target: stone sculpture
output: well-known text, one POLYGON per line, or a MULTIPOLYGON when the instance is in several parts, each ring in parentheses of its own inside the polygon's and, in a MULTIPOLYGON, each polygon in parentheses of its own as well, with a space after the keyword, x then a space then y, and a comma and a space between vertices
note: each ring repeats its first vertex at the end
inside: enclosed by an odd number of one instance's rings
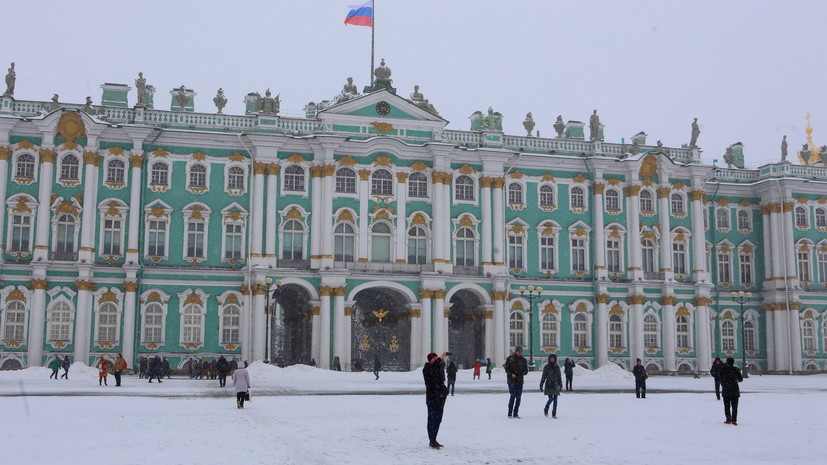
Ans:
POLYGON ((180 111, 184 111, 186 105, 188 101, 188 98, 185 86, 183 84, 178 90, 178 92, 175 97, 177 103, 180 111))
POLYGON ((697 140, 700 133, 699 126, 697 122, 698 118, 694 118, 694 120, 691 126, 691 137, 689 145, 689 148, 697 148, 697 140))
POLYGON ((353 83, 353 78, 348 76, 347 82, 343 87, 342 91, 336 98, 336 103, 340 103, 351 99, 358 95, 358 91, 357 87, 353 83))
POLYGON ((91 96, 86 96, 86 101, 84 107, 84 111, 89 114, 93 113, 92 112, 92 106, 93 104, 91 96))
POLYGON ((732 151, 732 147, 731 146, 727 148, 723 158, 725 163, 727 164, 727 169, 731 169, 734 162, 734 156, 732 151))
POLYGON ((6 89, 3 96, 13 97, 15 86, 16 79, 15 64, 12 62, 5 77, 6 89))
POLYGON ((50 107, 51 111, 57 110, 60 106, 59 101, 59 95, 57 94, 53 94, 51 101, 50 107))
POLYGON ((421 108, 434 114, 439 114, 436 110, 423 95, 419 91, 419 85, 414 85, 414 92, 410 95, 411 101, 421 108))
POLYGON ((277 115, 279 111, 280 107, 280 94, 273 98, 270 96, 272 95, 270 89, 268 88, 265 93, 265 97, 261 98, 261 97, 258 98, 257 105, 258 111, 262 114, 273 115, 277 115))
POLYGON ((800 155, 803 164, 808 165, 810 160, 811 152, 807 143, 803 144, 803 145, 799 155, 800 155))
POLYGON ((558 115, 558 116, 553 126, 553 127, 557 134, 557 138, 562 138, 564 133, 565 127, 565 123, 564 123, 561 115, 558 115))
POLYGON ((488 115, 483 117, 482 122, 481 129, 486 130, 493 130, 502 131, 502 115, 498 112, 494 112, 490 106, 488 110, 488 115))
POLYGON ((527 132, 527 137, 531 137, 535 124, 532 113, 530 112, 526 114, 526 118, 523 123, 523 125, 527 132))
POLYGON ((142 106, 145 104, 146 96, 147 91, 146 80, 143 76, 143 72, 139 72, 138 78, 135 81, 137 92, 137 106, 142 106))
POLYGON ((787 137, 785 134, 782 139, 781 148, 781 160, 782 164, 787 162, 788 152, 788 144, 786 139, 787 137))
POLYGON ((635 139, 634 137, 631 149, 631 154, 634 156, 639 154, 640 152, 640 148, 639 141, 636 137, 635 139))
POLYGON ((217 109, 217 114, 222 114, 222 111, 225 106, 227 102, 227 98, 226 98, 224 93, 223 88, 219 88, 216 95, 213 100, 214 103, 217 109))
POLYGON ((589 126, 590 130, 590 140, 593 141, 601 140, 599 130, 600 132, 600 120, 596 108, 590 118, 589 126))

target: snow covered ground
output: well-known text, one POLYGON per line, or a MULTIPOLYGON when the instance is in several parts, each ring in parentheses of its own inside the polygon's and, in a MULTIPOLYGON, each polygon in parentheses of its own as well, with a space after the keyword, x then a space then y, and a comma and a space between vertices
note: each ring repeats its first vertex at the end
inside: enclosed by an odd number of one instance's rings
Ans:
POLYGON ((236 409, 232 388, 219 388, 217 381, 174 378, 159 385, 125 375, 122 387, 115 387, 111 374, 108 387, 98 387, 97 371, 76 362, 70 370, 69 380, 49 380, 49 369, 37 368, 0 373, 0 439, 5 464, 70 464, 294 464, 548 464, 692 464, 716 462, 730 464, 823 464, 823 418, 827 417, 827 375, 795 376, 753 376, 743 382, 739 426, 724 425, 723 404, 715 399, 710 378, 649 377, 647 399, 635 399, 631 375, 612 365, 593 371, 579 369, 574 380, 575 392, 560 395, 557 420, 542 416, 545 398, 539 391, 539 373, 528 374, 519 420, 506 418, 508 397, 503 370, 495 370, 493 379, 472 380, 470 369, 459 372, 455 396, 449 397, 438 440, 446 447, 438 451, 428 449, 425 427, 426 412, 421 372, 383 373, 377 382, 371 373, 334 372, 302 366, 281 369, 255 362, 250 368, 253 401, 243 410, 236 409))

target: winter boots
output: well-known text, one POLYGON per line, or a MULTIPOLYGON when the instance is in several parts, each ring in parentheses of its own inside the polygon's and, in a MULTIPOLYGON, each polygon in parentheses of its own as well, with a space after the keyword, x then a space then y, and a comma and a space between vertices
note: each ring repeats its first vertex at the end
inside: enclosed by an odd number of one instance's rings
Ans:
POLYGON ((546 407, 545 409, 544 407, 544 414, 547 418, 548 415, 548 411, 550 410, 546 407))
POLYGON ((556 410, 552 410, 552 418, 554 419, 558 418, 556 416, 556 410))

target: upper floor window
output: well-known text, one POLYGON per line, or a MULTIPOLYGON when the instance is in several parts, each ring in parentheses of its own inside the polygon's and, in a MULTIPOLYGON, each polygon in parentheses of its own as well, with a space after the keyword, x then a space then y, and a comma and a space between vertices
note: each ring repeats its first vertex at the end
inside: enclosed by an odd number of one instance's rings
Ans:
POLYGON ((729 208, 718 208, 716 211, 716 227, 720 230, 730 230, 730 225, 729 208))
POLYGON ((605 203, 607 211, 620 211, 619 192, 613 189, 610 189, 605 192, 605 203))
POLYGON ((393 179, 392 175, 388 170, 382 169, 376 169, 371 176, 371 194, 378 196, 389 196, 393 194, 393 179))
POLYGON ((727 351, 734 351, 736 347, 736 341, 735 337, 734 324, 732 320, 724 320, 721 325, 721 344, 722 350, 727 351))
POLYGON ((684 215, 686 212, 684 198, 681 194, 677 193, 673 193, 670 198, 671 211, 672 215, 684 215))
POLYGON ((751 224, 749 212, 745 210, 741 210, 737 212, 738 229, 743 232, 747 232, 751 230, 751 224))
POLYGON ((282 258, 288 260, 300 260, 303 258, 304 226, 297 220, 289 220, 284 226, 282 245, 282 258))
POLYGON ((807 211, 805 207, 799 206, 795 208, 795 223, 796 227, 803 228, 807 228, 808 224, 807 211))
POLYGON ((408 252, 407 263, 412 264, 425 264, 427 260, 427 235, 424 229, 420 226, 414 226, 408 230, 408 252))
POLYGON ((455 258, 455 264, 458 266, 475 266, 475 235, 471 228, 467 227, 461 227, 456 234, 456 242, 454 250, 455 258))
POLYGON ((3 341, 16 341, 21 342, 25 340, 25 332, 26 310, 24 304, 19 301, 10 301, 6 306, 2 314, 4 327, 3 332, 3 341))
POLYGON ((546 207, 546 208, 555 206, 555 197, 554 188, 550 185, 546 184, 541 186, 539 190, 539 204, 541 208, 546 207))
POLYGON ((107 168, 106 183, 116 183, 121 184, 125 182, 125 163, 121 160, 117 159, 113 159, 108 162, 107 168))
POLYGON ((648 349, 655 349, 659 347, 658 341, 659 331, 657 318, 651 313, 644 316, 644 347, 648 349))
POLYGON ((223 308, 220 338, 220 344, 225 345, 232 344, 236 344, 240 343, 241 313, 240 309, 237 305, 231 304, 223 308))
POLYGON ((238 166, 233 166, 228 169, 227 174, 227 189, 232 189, 236 190, 240 189, 244 189, 245 172, 243 168, 238 166))
POLYGON ((57 219, 54 242, 55 240, 53 253, 59 254, 56 258, 61 259, 60 254, 71 254, 75 251, 76 225, 76 218, 70 214, 62 214, 57 219))
POLYGON ((573 187, 570 191, 570 200, 572 208, 581 209, 585 208, 585 197, 583 188, 579 187, 573 187))
POLYGON ((827 211, 823 208, 816 208, 815 211, 815 226, 819 228, 827 228, 827 211))
POLYGON ((523 189, 521 184, 514 182, 509 184, 508 189, 508 199, 509 205, 523 205, 523 189))
POLYGON ((301 166, 295 165, 289 165, 284 171, 284 190, 287 191, 301 192, 305 190, 305 170, 301 166))
POLYGON ((207 168, 202 164, 194 164, 190 167, 189 184, 189 188, 203 188, 207 187, 207 168))
POLYGON ((53 304, 48 313, 47 333, 48 335, 47 342, 67 342, 71 341, 72 325, 72 310, 69 304, 61 301, 53 304))
POLYGON ((655 244, 653 240, 648 238, 642 240, 641 245, 642 261, 642 265, 643 271, 647 273, 651 273, 656 271, 656 249, 655 244))
POLYGON ((67 154, 62 158, 61 165, 61 171, 60 180, 65 181, 77 181, 79 178, 79 158, 72 154, 67 154))
POLYGON ((717 257, 718 259, 718 281, 721 283, 732 283, 731 264, 731 254, 728 252, 719 252, 717 257))
POLYGON ((161 161, 157 161, 152 164, 150 177, 150 181, 153 186, 167 186, 169 183, 169 168, 167 163, 161 161))
POLYGON ((244 235, 244 224, 241 222, 225 222, 224 249, 224 258, 228 260, 238 260, 242 259, 244 235))
POLYGON ((354 260, 354 256, 356 236, 354 227, 349 223, 342 222, 335 226, 334 233, 334 260, 340 262, 350 262, 354 260))
POLYGON ((21 212, 11 214, 11 233, 10 242, 7 250, 12 253, 19 252, 31 252, 32 228, 32 214, 27 212, 21 212))
POLYGON ((639 195, 640 209, 642 213, 649 214, 654 213, 654 204, 652 192, 646 189, 640 191, 639 195))
POLYGON ((35 170, 35 158, 30 154, 24 153, 17 156, 16 163, 15 177, 23 179, 33 179, 35 170))
POLYGON ((390 262, 391 260, 390 250, 391 244, 391 229, 387 222, 382 221, 374 224, 371 229, 371 261, 378 262, 390 262))
POLYGON ((474 179, 466 175, 462 175, 457 177, 455 183, 455 196, 458 201, 475 201, 474 179))
POLYGON ((420 172, 413 172, 408 178, 408 196, 414 198, 424 198, 428 197, 428 181, 426 175, 420 172))
POLYGON ((205 250, 206 232, 205 230, 206 226, 205 221, 189 219, 186 223, 187 234, 186 232, 186 258, 206 258, 205 250))
POLYGON ((337 193, 356 193, 356 172, 350 168, 344 167, 339 169, 336 171, 335 184, 335 189, 337 193))
POLYGON ((166 244, 167 222, 163 219, 150 219, 148 222, 147 249, 147 256, 160 257, 165 256, 166 244))

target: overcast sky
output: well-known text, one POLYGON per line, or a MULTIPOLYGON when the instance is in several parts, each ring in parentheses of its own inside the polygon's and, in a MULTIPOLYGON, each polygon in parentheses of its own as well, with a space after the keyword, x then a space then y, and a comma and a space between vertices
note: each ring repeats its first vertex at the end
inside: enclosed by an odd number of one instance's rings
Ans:
MULTIPOLYGON (((660 138, 668 147, 688 143, 693 116, 699 119, 704 160, 721 159, 727 145, 744 142, 748 167, 779 159, 781 135, 788 134, 791 157, 805 140, 805 113, 811 112, 816 145, 827 144, 827 42, 824 38, 827 1, 699 0, 688 2, 641 1, 473 0, 376 0, 376 64, 384 56, 399 94, 408 98, 415 84, 449 123, 448 129, 469 130, 471 113, 491 107, 504 115, 503 127, 508 134, 526 134, 521 124, 527 112, 532 112, 542 137, 552 136, 555 116, 587 122, 593 108, 599 110, 607 141, 618 142, 644 130, 651 145, 660 138)), ((283 112, 297 116, 308 102, 333 98, 350 75, 361 90, 370 78, 370 28, 343 25, 348 6, 364 0, 157 1, 125 2, 90 0, 59 2, 16 0, 4 2, 0 71, 14 60, 17 72, 16 99, 48 100, 57 92, 61 101, 82 103, 89 94, 99 104, 102 82, 130 84, 130 106, 135 102, 134 80, 140 70, 156 89, 155 108, 170 109, 170 90, 183 84, 197 92, 195 111, 214 112, 213 95, 222 86, 229 100, 224 113, 243 114, 243 96, 253 91, 281 94, 283 112)))

